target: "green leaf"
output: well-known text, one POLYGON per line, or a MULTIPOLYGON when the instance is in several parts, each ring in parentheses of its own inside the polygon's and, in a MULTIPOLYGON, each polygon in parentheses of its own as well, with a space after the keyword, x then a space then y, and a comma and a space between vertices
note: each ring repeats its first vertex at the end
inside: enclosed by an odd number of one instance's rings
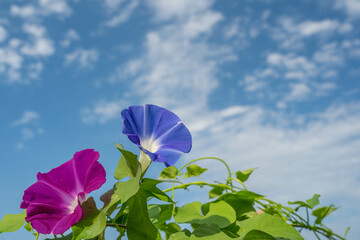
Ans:
POLYGON ((176 177, 178 173, 178 172, 177 168, 173 166, 170 166, 166 168, 161 172, 159 179, 163 180, 172 179, 176 178, 176 177))
POLYGON ((268 234, 264 232, 257 230, 252 230, 242 239, 245 240, 276 240, 275 238, 268 234))
POLYGON ((240 227, 240 236, 245 237, 250 231, 255 230, 259 230, 268 234, 276 238, 284 238, 290 240, 304 240, 295 228, 285 222, 277 217, 275 217, 266 213, 263 213, 251 218, 247 219, 243 221, 239 221, 238 223, 240 227))
POLYGON ((250 169, 242 171, 237 171, 236 174, 236 178, 240 180, 241 182, 245 182, 256 168, 251 168, 253 169, 250 169))
POLYGON ((149 215, 152 222, 154 224, 160 229, 164 229, 166 225, 166 221, 170 220, 172 216, 173 204, 155 205, 156 204, 152 205, 149 205, 148 207, 149 211, 149 215))
POLYGON ((142 180, 141 189, 144 190, 148 197, 149 196, 154 197, 162 201, 173 203, 173 201, 168 195, 158 188, 157 189, 156 185, 163 182, 161 181, 153 179, 145 178, 142 180))
POLYGON ((165 236, 167 240, 168 239, 170 235, 175 234, 173 233, 180 232, 181 230, 181 229, 179 225, 175 223, 168 223, 170 224, 166 224, 161 230, 165 232, 165 236))
POLYGON ((289 201, 288 203, 294 205, 299 205, 295 208, 295 212, 296 211, 302 207, 304 207, 312 209, 317 205, 320 203, 319 200, 320 195, 318 194, 314 194, 314 196, 306 201, 306 203, 302 201, 298 201, 292 202, 289 201))
POLYGON ((214 188, 209 191, 209 198, 215 198, 221 195, 222 195, 223 191, 227 188, 222 187, 219 183, 219 186, 214 187, 214 188))
POLYGON ((194 230, 190 237, 191 240, 219 240, 219 239, 223 240, 227 240, 234 239, 224 234, 226 233, 222 232, 218 225, 214 224, 202 224, 194 230))
POLYGON ((193 202, 188 204, 187 204, 182 207, 178 208, 177 206, 176 211, 176 213, 174 217, 175 221, 179 223, 191 223, 195 222, 199 220, 203 217, 201 213, 200 214, 201 202, 193 202))
POLYGON ((187 240, 190 238, 184 233, 186 232, 179 232, 171 234, 168 240, 187 240))
POLYGON ((140 188, 139 183, 139 179, 135 178, 132 178, 125 182, 119 182, 115 184, 116 189, 114 194, 118 195, 121 200, 122 203, 126 202, 129 199, 138 192, 139 188, 140 188))
POLYGON ((125 182, 119 182, 115 184, 116 189, 114 193, 115 194, 120 197, 121 203, 124 203, 139 191, 140 187, 139 183, 141 176, 142 171, 141 168, 140 163, 137 169, 137 172, 134 177, 125 182))
POLYGON ((22 213, 18 214, 6 214, 0 222, 0 233, 7 232, 13 232, 18 230, 19 229, 25 224, 26 211, 25 209, 22 213))
POLYGON ((147 205, 147 199, 146 195, 141 188, 129 201, 129 209, 127 227, 127 233, 129 240, 142 240, 147 239, 152 240, 159 239, 160 235, 158 230, 153 224, 150 219, 148 210, 147 205))
POLYGON ((344 238, 346 238, 348 233, 350 229, 350 227, 346 227, 348 228, 346 229, 344 234, 344 238))
POLYGON ((312 210, 312 215, 316 217, 317 217, 315 221, 316 224, 321 224, 322 220, 327 216, 334 211, 338 209, 338 208, 331 204, 330 206, 326 207, 322 207, 318 208, 313 211, 312 210))
POLYGON ((186 173, 183 176, 183 178, 186 178, 198 176, 204 172, 208 170, 206 168, 202 168, 199 166, 195 164, 193 164, 189 166, 188 165, 186 173))
POLYGON ((230 205, 223 201, 218 201, 220 202, 210 203, 208 213, 204 216, 200 213, 201 203, 199 202, 195 202, 187 204, 180 208, 176 208, 176 213, 174 217, 175 221, 179 223, 188 223, 205 224, 209 225, 214 224, 222 228, 226 227, 233 223, 236 219, 236 213, 234 209, 230 205))
MULTIPOLYGON (((232 193, 226 193, 222 195, 217 199, 212 203, 214 203, 220 201, 224 201, 227 203, 235 210, 237 219, 241 220, 245 218, 244 214, 250 212, 255 211, 254 205, 255 201, 255 199, 260 197, 263 196, 249 191, 238 191, 240 192, 232 193)), ((209 207, 210 203, 205 203, 207 204, 202 205, 201 209, 203 213, 203 214, 207 214, 208 210, 209 212, 209 207)))
POLYGON ((114 177, 118 180, 120 180, 125 177, 135 177, 137 173, 140 163, 138 162, 137 155, 136 155, 129 151, 124 150, 121 144, 114 144, 117 148, 122 154, 122 155, 115 170, 115 172, 114 177))
POLYGON ((73 235, 72 240, 85 239, 90 239, 95 237, 102 233, 105 229, 106 225, 106 216, 104 212, 99 211, 96 207, 96 205, 92 197, 91 197, 81 205, 81 206, 83 210, 83 216, 80 221, 72 226, 73 235))
POLYGON ((235 222, 236 218, 236 213, 234 209, 228 204, 224 201, 218 201, 220 202, 210 203, 208 213, 201 220, 197 221, 197 224, 209 224, 207 225, 215 224, 221 228, 227 227, 228 226, 234 222, 235 222))
POLYGON ((319 199, 320 195, 318 194, 313 194, 315 195, 311 198, 307 200, 306 201, 306 202, 311 209, 312 209, 316 206, 320 204, 319 199))

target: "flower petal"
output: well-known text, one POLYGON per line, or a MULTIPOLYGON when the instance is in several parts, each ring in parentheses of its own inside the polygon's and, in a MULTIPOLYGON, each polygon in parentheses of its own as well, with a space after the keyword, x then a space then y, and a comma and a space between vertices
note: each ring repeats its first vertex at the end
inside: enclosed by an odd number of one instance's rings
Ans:
POLYGON ((87 149, 76 153, 74 156, 73 160, 75 175, 80 184, 81 188, 78 193, 81 192, 89 193, 101 187, 105 183, 106 179, 106 174, 104 169, 102 165, 97 161, 100 157, 99 153, 91 149, 87 149))
POLYGON ((99 153, 90 148, 76 153, 72 159, 47 173, 37 175, 37 182, 29 187, 24 193, 23 200, 20 207, 27 209, 27 214, 26 221, 30 221, 33 228, 40 233, 45 234, 52 233, 56 235, 64 232, 70 228, 73 224, 79 221, 82 215, 81 202, 86 198, 86 194, 101 187, 106 180, 105 175, 105 171, 101 164, 97 161, 99 158, 99 153))
POLYGON ((192 144, 191 134, 176 114, 166 109, 153 105, 148 104, 141 106, 132 106, 122 111, 123 127, 122 132, 127 135, 129 139, 139 147, 143 151, 148 154, 152 161, 164 162, 167 165, 173 165, 180 157, 181 153, 190 151, 192 144))

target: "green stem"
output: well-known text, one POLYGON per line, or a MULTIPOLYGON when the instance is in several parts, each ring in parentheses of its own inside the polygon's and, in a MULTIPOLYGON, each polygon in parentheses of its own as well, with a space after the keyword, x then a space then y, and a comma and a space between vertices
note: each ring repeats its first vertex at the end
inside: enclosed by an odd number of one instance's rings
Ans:
POLYGON ((201 160, 210 159, 216 160, 221 162, 226 166, 228 173, 229 177, 228 175, 228 180, 230 180, 230 185, 232 189, 233 186, 232 181, 230 168, 229 167, 227 163, 223 160, 219 158, 215 157, 201 157, 203 158, 198 158, 191 161, 182 166, 178 171, 179 172, 186 167, 193 163, 201 160))
MULTIPOLYGON (((218 186, 217 184, 213 184, 201 181, 196 181, 198 182, 186 183, 182 184, 174 187, 175 188, 169 188, 165 190, 162 191, 164 192, 168 192, 173 190, 174 189, 179 189, 184 188, 184 189, 189 186, 196 185, 204 185, 213 187, 217 187, 218 186)), ((226 188, 232 191, 235 191, 230 187, 226 186, 226 188)))
POLYGON ((121 230, 119 226, 114 220, 115 219, 112 219, 108 214, 106 215, 109 220, 110 220, 117 230, 119 232, 121 232, 121 230))
POLYGON ((244 183, 238 179, 236 178, 231 178, 231 179, 236 181, 240 183, 246 191, 248 191, 244 183))
POLYGON ((38 240, 40 234, 38 233, 37 232, 35 240, 38 240))

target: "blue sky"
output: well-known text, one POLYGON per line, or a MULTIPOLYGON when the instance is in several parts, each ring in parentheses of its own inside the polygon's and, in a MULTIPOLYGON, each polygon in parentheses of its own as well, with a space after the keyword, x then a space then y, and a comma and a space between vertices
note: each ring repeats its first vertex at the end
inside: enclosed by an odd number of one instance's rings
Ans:
MULTIPOLYGON (((120 111, 130 105, 151 103, 168 108, 177 113, 193 134, 193 150, 183 158, 182 162, 208 155, 222 157, 236 170, 259 167, 249 183, 249 188, 282 202, 309 198, 315 193, 319 193, 324 204, 332 203, 341 207, 326 223, 341 233, 350 225, 349 239, 360 239, 360 173, 360 28, 360 0, 303 0, 295 1, 277 0, 235 1, 187 0, 157 1, 121 0, 89 1, 39 0, 29 1, 5 0, 0 2, 0 141, 2 153, 2 166, 0 170, 0 188, 2 192, 0 216, 18 212, 23 192, 35 179, 37 171, 46 172, 71 158, 76 151, 87 148, 93 148, 101 152, 100 160, 107 170, 109 180, 103 190, 113 185, 112 175, 120 154, 112 145, 115 141, 123 144, 130 150, 136 150, 121 132, 120 111)), ((209 176, 222 180, 222 172, 213 162, 207 164, 209 176)), ((0 235, 0 239, 17 239, 29 237, 24 231, 16 234, 0 235)), ((152 166, 150 176, 155 176, 164 167, 159 164, 152 166)))

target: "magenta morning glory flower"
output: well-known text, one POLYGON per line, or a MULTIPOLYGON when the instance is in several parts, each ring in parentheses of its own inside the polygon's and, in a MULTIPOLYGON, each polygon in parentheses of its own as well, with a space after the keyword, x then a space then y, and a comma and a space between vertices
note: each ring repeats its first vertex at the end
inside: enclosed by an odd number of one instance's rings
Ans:
POLYGON ((31 222, 32 227, 38 232, 44 234, 48 234, 52 233, 55 235, 64 233, 67 230, 74 224, 79 221, 82 216, 82 212, 81 203, 87 199, 87 194, 101 187, 105 182, 106 173, 102 165, 98 161, 100 154, 92 149, 87 149, 75 153, 72 159, 44 174, 40 173, 37 174, 37 182, 25 190, 22 203, 20 207, 26 209, 27 217, 25 218, 27 222, 31 222))
MULTIPOLYGON (((141 153, 146 153, 152 161, 161 162, 168 166, 175 164, 180 157, 182 153, 186 153, 191 150, 192 142, 191 135, 189 131, 181 121, 177 115, 166 109, 150 104, 146 104, 142 106, 131 106, 127 109, 123 110, 121 114, 122 115, 123 125, 122 132, 127 135, 130 140, 134 143, 142 150, 141 153)), ((140 163, 141 161, 141 154, 140 156, 140 163)))

